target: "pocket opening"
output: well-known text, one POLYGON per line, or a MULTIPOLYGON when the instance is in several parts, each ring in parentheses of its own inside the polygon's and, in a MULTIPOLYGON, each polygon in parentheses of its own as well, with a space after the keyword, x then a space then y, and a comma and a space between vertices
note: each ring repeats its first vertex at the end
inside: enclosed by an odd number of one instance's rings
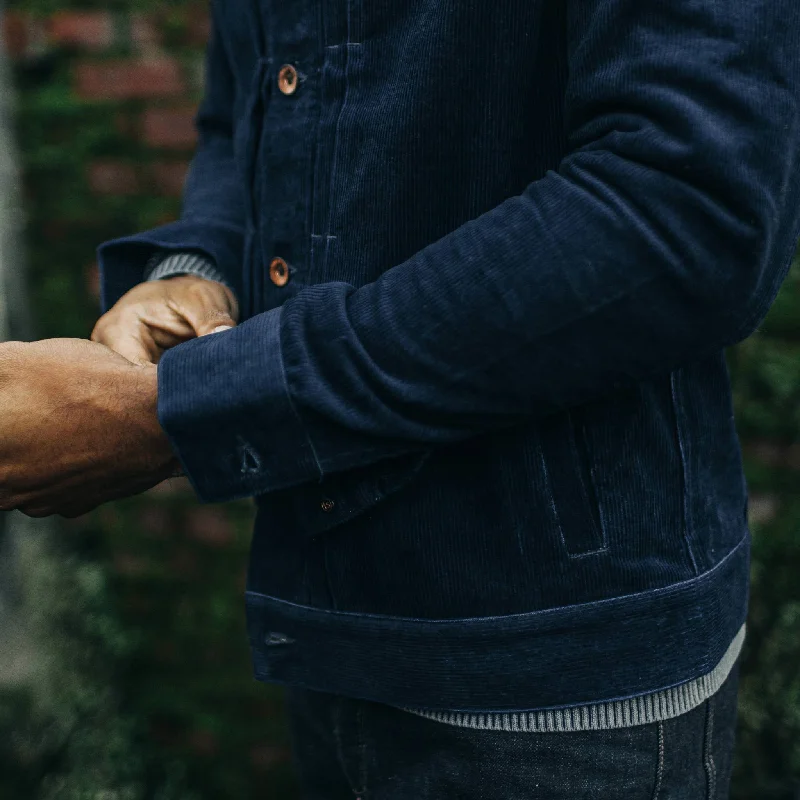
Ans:
POLYGON ((562 542, 570 558, 579 558, 602 552, 608 549, 595 482, 592 473, 591 455, 585 431, 585 424, 579 409, 560 414, 543 424, 542 453, 548 475, 549 487, 562 542))

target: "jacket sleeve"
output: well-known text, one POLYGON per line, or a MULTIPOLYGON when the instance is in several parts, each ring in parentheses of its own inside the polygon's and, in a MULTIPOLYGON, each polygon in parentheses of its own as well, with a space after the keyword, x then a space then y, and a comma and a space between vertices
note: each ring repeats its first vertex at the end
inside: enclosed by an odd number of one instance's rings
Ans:
POLYGON ((187 177, 180 220, 146 232, 105 243, 98 248, 103 309, 107 310, 132 287, 146 279, 146 267, 154 254, 188 251, 203 255, 215 268, 237 295, 241 296, 243 236, 245 217, 241 178, 233 163, 233 106, 236 95, 236 88, 227 54, 214 24, 207 51, 205 93, 196 120, 199 137, 198 147, 187 177))
POLYGON ((798 181, 800 46, 797 23, 786 21, 787 2, 643 2, 639 0, 570 0, 568 115, 570 150, 557 169, 478 219, 472 220, 362 288, 334 282, 307 288, 280 308, 257 316, 232 331, 187 343, 167 353, 160 365, 160 418, 202 499, 215 500, 268 492, 407 453, 452 443, 527 418, 539 418, 716 352, 752 333, 774 299, 794 251, 800 220, 798 181))

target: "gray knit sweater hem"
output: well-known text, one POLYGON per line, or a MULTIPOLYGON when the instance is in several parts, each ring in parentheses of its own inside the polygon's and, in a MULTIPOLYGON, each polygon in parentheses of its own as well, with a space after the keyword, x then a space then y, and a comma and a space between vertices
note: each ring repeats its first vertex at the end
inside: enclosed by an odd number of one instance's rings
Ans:
POLYGON ((150 281, 190 274, 227 285, 223 277, 212 261, 200 254, 189 252, 181 252, 169 254, 159 251, 150 258, 145 269, 145 280, 150 281))
POLYGON ((451 711, 427 711, 404 709, 414 714, 452 726, 481 730, 535 733, 593 731, 619 729, 661 722, 674 718, 693 710, 715 694, 729 676, 741 652, 745 636, 745 627, 743 626, 718 664, 708 674, 684 684, 630 699, 569 708, 521 712, 491 713, 474 713, 451 711))

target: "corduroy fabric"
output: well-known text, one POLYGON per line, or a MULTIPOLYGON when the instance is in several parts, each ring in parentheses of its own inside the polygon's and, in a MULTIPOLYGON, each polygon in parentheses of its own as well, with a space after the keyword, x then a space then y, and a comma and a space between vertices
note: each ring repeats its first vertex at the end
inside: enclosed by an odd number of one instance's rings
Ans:
POLYGON ((189 177, 181 220, 100 247, 105 304, 142 279, 145 261, 157 250, 203 253, 237 292, 245 321, 233 330, 182 344, 166 353, 159 364, 159 416, 200 498, 211 502, 255 495, 259 507, 248 582, 248 623, 257 677, 409 707, 498 711, 571 706, 655 692, 709 674, 745 622, 747 594, 747 498, 723 348, 754 331, 788 270, 800 225, 800 19, 793 0, 651 3, 634 0, 375 0, 215 1, 206 93, 198 118, 200 145, 189 177), (290 95, 277 82, 282 65, 293 65, 299 78, 290 95), (290 281, 271 279, 269 265, 278 256, 288 264, 290 281))

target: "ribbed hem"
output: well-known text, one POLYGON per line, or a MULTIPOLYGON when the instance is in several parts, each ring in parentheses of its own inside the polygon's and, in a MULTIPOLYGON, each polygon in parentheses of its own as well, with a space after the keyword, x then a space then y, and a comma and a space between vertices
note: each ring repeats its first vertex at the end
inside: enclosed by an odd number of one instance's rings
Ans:
POLYGON ((687 683, 649 694, 624 700, 562 709, 521 712, 491 713, 472 713, 403 709, 416 715, 451 726, 481 730, 536 733, 592 731, 619 729, 665 721, 685 714, 702 704, 719 690, 730 674, 741 652, 745 636, 745 626, 742 626, 723 657, 711 672, 687 683))
POLYGON ((159 251, 149 259, 145 271, 146 280, 150 281, 163 279, 180 275, 190 274, 227 285, 221 273, 209 259, 202 255, 190 252, 180 252, 169 255, 159 251))

